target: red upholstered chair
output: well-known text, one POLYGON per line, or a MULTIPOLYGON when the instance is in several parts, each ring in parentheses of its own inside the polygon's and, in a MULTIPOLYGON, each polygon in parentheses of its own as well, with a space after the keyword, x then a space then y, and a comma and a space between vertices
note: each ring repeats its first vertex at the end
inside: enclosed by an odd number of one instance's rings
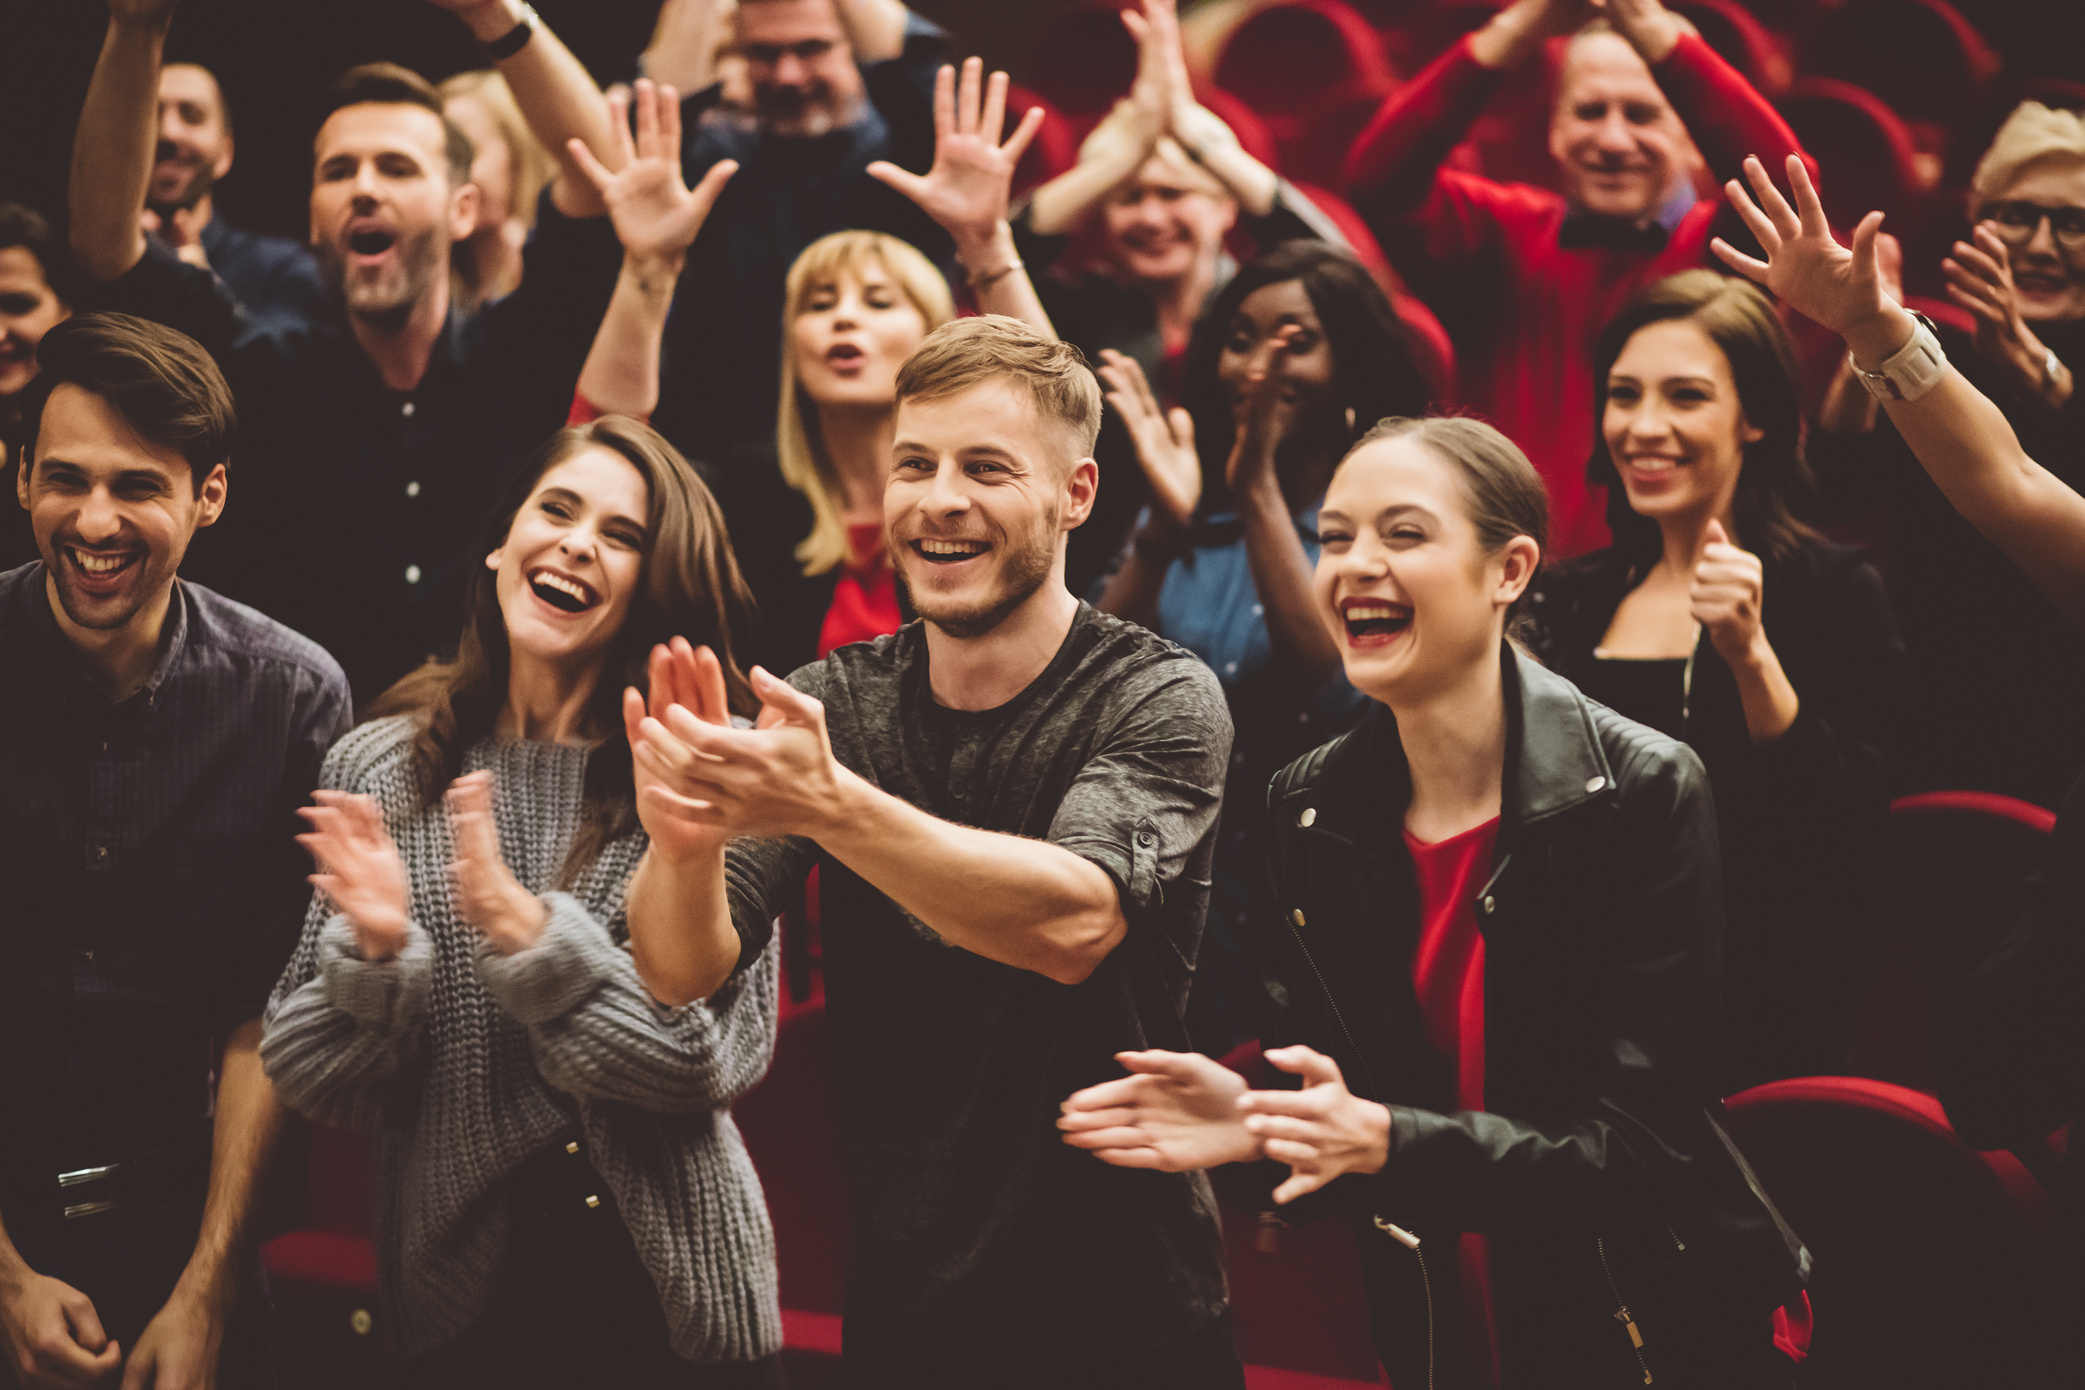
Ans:
POLYGON ((1806 150, 1815 156, 1820 173, 1820 195, 1833 225, 1848 229, 1877 207, 1889 214, 1889 226, 1901 235, 1940 174, 1937 161, 1926 168, 1903 120, 1875 94, 1850 83, 1828 78, 1805 78, 1796 82, 1777 105, 1806 150))
POLYGON ((1773 98, 1786 90, 1793 78, 1793 66, 1785 46, 1739 0, 1677 0, 1669 8, 1695 24, 1705 42, 1763 93, 1773 98))
POLYGON ((2021 884, 2042 862, 2055 817, 2048 810, 2004 796, 1977 792, 1936 792, 1902 798, 1893 803, 1875 939, 1871 943, 1849 1067, 1855 1073, 1930 1092, 1937 1086, 1939 1044, 1944 1018, 1958 992, 2012 926, 2019 908, 2021 884))
POLYGON ((1956 1138, 1935 1098, 1864 1078, 1819 1077, 1767 1083, 1728 1100, 1727 1129, 1790 1224, 1802 1237, 1816 1261, 1810 1288, 1816 1331, 1802 1381, 1807 1390, 1957 1390, 1971 1386, 2048 1386, 2064 1383, 2054 1364, 2054 1331, 2076 1312, 2053 1307, 2052 1223, 2046 1193, 2009 1153, 1978 1154, 1956 1138))
POLYGON ((1077 161, 1079 134, 1070 119, 1041 93, 1017 84, 1009 84, 1006 106, 1006 132, 1010 134, 1031 107, 1041 107, 1045 112, 1042 124, 1015 171, 1014 191, 1017 196, 1069 170, 1077 161))
POLYGON ((1906 120, 1945 126, 1972 105, 1982 85, 1997 73, 2001 62, 1969 22, 1946 0, 1849 0, 1821 15, 1803 39, 1799 65, 1804 75, 1840 79, 1874 92, 1906 120))
POLYGON ((829 1383, 836 1373, 845 1282, 847 1211, 835 1136, 832 1072, 822 1004, 792 1010, 781 1022, 772 1064, 765 1078, 739 1101, 732 1111, 761 1180, 775 1230, 788 1373, 794 1385, 829 1383))
POLYGON ((1040 20, 1022 45, 1012 75, 1025 87, 1044 96, 1067 116, 1081 139, 1130 90, 1136 71, 1137 48, 1118 16, 1129 0, 1083 0, 1072 8, 1056 10, 1040 20))
POLYGON ((372 1244, 364 1138, 360 1133, 313 1125, 308 1126, 302 1226, 266 1241, 261 1250, 273 1300, 283 1383, 313 1390, 362 1390, 378 1381, 386 1361, 376 1336, 377 1273, 372 1244))
POLYGON ((1395 81, 1375 29, 1340 0, 1283 0, 1253 13, 1229 34, 1213 66, 1214 84, 1240 98, 1264 119, 1282 154, 1282 167, 1296 177, 1319 182, 1335 182, 1346 150, 1395 81))

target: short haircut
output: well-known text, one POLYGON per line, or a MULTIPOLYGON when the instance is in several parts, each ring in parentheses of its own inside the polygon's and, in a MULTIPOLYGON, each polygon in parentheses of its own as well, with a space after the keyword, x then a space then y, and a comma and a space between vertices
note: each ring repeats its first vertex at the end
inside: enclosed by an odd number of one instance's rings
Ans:
POLYGON ((58 299, 69 306, 81 303, 84 286, 65 242, 55 234, 49 222, 41 213, 23 204, 0 202, 0 250, 16 247, 26 250, 37 261, 47 284, 58 299))
POLYGON ((444 136, 444 154, 451 188, 469 183, 476 152, 466 134, 446 115, 443 99, 435 87, 418 73, 395 63, 379 62, 354 66, 340 77, 321 116, 321 122, 343 108, 363 104, 390 104, 416 106, 431 112, 440 121, 444 136))
POLYGON ((153 445, 174 450, 188 462, 197 494, 213 469, 229 462, 236 440, 236 415, 231 391, 216 362, 193 338, 160 324, 126 314, 100 312, 77 315, 49 329, 38 347, 39 374, 50 390, 70 383, 105 401, 140 438, 153 445))
POLYGON ((163 61, 162 71, 175 67, 187 67, 196 69, 209 77, 213 88, 216 92, 221 122, 227 135, 234 134, 232 109, 222 81, 207 64, 193 59, 169 57, 163 61))
POLYGON ((1997 199, 2028 165, 2048 158, 2066 158, 2085 163, 2085 114, 2053 108, 2028 100, 2017 107, 2000 128, 1972 175, 1969 197, 1970 217, 1979 218, 1986 206, 1997 199))
POLYGON ((945 398, 990 380, 1010 378, 1025 385, 1040 414, 1063 425, 1073 442, 1075 460, 1091 456, 1099 433, 1102 401, 1099 386, 1084 356, 1072 344, 1044 337, 1019 319, 998 315, 983 315, 954 320, 933 331, 901 368, 896 381, 896 400, 945 398))

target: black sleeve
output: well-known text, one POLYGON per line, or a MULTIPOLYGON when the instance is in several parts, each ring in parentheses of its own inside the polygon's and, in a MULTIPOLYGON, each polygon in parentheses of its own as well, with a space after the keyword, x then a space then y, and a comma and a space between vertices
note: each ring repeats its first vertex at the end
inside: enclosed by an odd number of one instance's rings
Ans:
POLYGON ((1947 1023, 1940 1064, 1939 1096, 1957 1133, 1974 1148, 2032 1148, 2080 1114, 2085 1093, 2085 777, 2066 794, 2044 864, 2026 883, 2026 905, 2011 933, 1966 986, 1947 1023))
POLYGON ((934 153, 933 93, 939 68, 953 60, 946 32, 916 13, 909 16, 902 49, 897 57, 861 66, 867 97, 884 119, 890 131, 891 162, 923 175, 931 166, 934 153))
POLYGON ((1900 721, 1896 711, 1898 693, 1904 688, 1906 653, 1879 574, 1868 561, 1836 550, 1824 553, 1813 592, 1803 596, 1802 642, 1782 656, 1800 703, 1793 725, 1771 744, 1754 749, 1754 765, 1776 803, 1829 818, 1879 802, 1888 795, 1891 750, 1900 721))
POLYGON ((92 295, 92 307, 148 319, 191 336, 222 365, 228 361, 232 347, 246 335, 248 324, 236 296, 212 271, 186 263, 154 237, 145 238, 145 252, 136 265, 92 295))
POLYGON ((607 216, 575 219, 556 211, 547 188, 539 201, 537 221, 524 252, 523 275, 518 289, 483 309, 468 331, 479 339, 478 350, 492 353, 507 433, 531 447, 565 423, 580 372, 610 300, 621 265, 623 251, 607 216))
POLYGON ((1346 250, 1353 250, 1350 241, 1335 221, 1286 179, 1278 180, 1275 200, 1268 213, 1262 216, 1241 213, 1241 223, 1262 255, 1285 241, 1303 239, 1321 240, 1346 250))

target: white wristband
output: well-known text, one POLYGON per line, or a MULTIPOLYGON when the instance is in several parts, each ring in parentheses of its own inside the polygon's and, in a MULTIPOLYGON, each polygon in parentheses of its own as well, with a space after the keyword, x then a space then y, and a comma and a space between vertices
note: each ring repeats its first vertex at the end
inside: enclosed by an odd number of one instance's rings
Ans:
POLYGON ((1871 372, 1862 368, 1849 352, 1847 362, 1867 390, 1879 401, 1914 401, 1930 391, 1945 374, 1947 360, 1929 320, 1923 314, 1914 314, 1915 330, 1909 342, 1871 372))

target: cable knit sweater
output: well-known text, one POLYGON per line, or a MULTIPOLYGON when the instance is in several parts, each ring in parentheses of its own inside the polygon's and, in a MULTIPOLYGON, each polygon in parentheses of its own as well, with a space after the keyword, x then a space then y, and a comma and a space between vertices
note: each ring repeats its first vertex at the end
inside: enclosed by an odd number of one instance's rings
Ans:
POLYGON ((483 741, 467 751, 464 770, 490 769, 501 853, 509 869, 548 906, 547 928, 536 946, 507 958, 488 951, 456 911, 448 866, 455 854, 445 812, 420 808, 409 758, 411 725, 401 717, 363 724, 328 755, 319 785, 376 797, 410 875, 408 945, 388 963, 361 960, 348 922, 314 901, 302 939, 265 1012, 262 1062, 285 1102, 320 1122, 370 1131, 378 1268, 395 1350, 424 1352, 462 1333, 492 1304, 504 1266, 510 1221, 503 1179, 575 1124, 584 1130, 588 1158, 608 1183, 658 1291, 675 1350, 697 1362, 749 1360, 778 1352, 781 1338, 772 1232, 758 1180, 727 1107, 767 1070, 776 1029, 777 977, 773 945, 709 999, 669 1011, 645 991, 628 953, 623 894, 647 843, 642 831, 612 842, 569 892, 550 892, 579 821, 586 751, 552 744, 483 741))

